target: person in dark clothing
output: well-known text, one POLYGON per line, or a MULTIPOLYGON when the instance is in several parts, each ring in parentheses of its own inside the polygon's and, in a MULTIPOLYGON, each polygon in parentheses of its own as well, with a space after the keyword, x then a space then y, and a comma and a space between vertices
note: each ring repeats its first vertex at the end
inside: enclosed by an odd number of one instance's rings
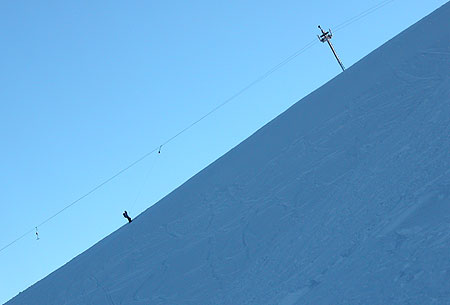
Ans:
POLYGON ((132 220, 129 216, 127 212, 128 211, 124 211, 123 215, 126 219, 127 217, 128 222, 131 223, 132 221, 132 220))

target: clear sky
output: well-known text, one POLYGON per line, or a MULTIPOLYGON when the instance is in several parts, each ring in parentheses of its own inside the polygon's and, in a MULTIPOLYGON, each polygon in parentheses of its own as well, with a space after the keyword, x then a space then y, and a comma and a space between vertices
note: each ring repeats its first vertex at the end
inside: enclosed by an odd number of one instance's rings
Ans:
MULTIPOLYGON (((2 211, 0 226, 0 249, 97 185, 168 139, 315 38, 320 24, 325 28, 336 26, 383 0, 309 1, 8 1, 0 3, 0 132, 2 143, 0 154, 0 200, 2 211)), ((40 241, 31 233, 0 253, 0 304, 42 278, 126 223, 121 214, 126 208, 133 218, 254 132, 294 103, 338 74, 340 69, 327 46, 318 43, 267 78, 162 148, 162 153, 153 155, 39 228, 40 241)), ((345 66, 349 67, 371 51, 446 2, 442 0, 397 0, 335 33, 333 42, 345 66)))

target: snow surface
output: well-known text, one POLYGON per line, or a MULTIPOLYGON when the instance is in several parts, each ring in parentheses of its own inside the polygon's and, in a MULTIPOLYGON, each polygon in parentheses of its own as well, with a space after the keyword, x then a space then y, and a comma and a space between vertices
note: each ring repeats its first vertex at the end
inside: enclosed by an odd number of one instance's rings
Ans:
POLYGON ((8 305, 91 305, 184 304, 200 305, 215 304, 271 304, 284 305, 307 304, 450 304, 450 2, 408 29, 302 100, 135 219, 24 292, 9 301, 8 305))

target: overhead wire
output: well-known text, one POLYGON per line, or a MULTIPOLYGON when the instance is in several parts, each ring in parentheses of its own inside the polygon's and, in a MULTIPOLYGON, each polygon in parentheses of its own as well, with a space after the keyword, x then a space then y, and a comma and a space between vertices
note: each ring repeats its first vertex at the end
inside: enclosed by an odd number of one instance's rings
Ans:
POLYGON ((153 153, 157 151, 159 147, 147 153, 124 168, 122 169, 112 176, 96 186, 86 193, 80 197, 73 201, 57 212, 43 221, 32 229, 31 229, 14 240, 0 249, 0 253, 1 252, 27 235, 35 230, 35 228, 39 228, 69 208, 88 196, 97 190, 117 177, 137 164, 142 161, 153 153))
POLYGON ((137 194, 133 202, 129 208, 128 209, 130 216, 133 212, 137 202, 140 197, 145 186, 146 185, 152 171, 157 162, 157 158, 159 158, 160 153, 160 149, 158 152, 158 153, 151 164, 149 165, 143 181, 141 185, 138 190, 137 194))
MULTIPOLYGON (((162 147, 168 144, 187 131, 232 101, 257 84, 264 80, 297 57, 318 43, 317 39, 314 39, 292 54, 271 68, 244 87, 205 114, 195 121, 191 123, 157 147, 148 152, 130 164, 99 184, 46 219, 36 226, 21 235, 0 249, 1 252, 34 231, 65 211, 116 178, 142 161, 155 152, 160 152, 162 147)), ((396 0, 385 0, 350 18, 335 27, 335 31, 338 31, 374 12, 390 3, 396 0)))
POLYGON ((341 30, 351 24, 378 10, 387 5, 395 1, 396 0, 385 0, 367 9, 339 24, 334 27, 334 32, 337 32, 341 30))

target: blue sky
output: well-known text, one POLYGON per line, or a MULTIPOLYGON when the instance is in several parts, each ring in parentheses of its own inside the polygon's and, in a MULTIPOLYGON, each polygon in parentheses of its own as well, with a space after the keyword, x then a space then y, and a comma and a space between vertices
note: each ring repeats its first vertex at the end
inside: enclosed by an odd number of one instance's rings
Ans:
MULTIPOLYGON (((0 31, 2 46, 0 50, 0 134, 2 139, 0 181, 0 199, 3 216, 0 225, 0 248, 43 221, 147 152, 152 150, 312 40, 318 32, 317 25, 332 28, 382 1, 369 0, 323 2, 276 1, 166 1, 162 2, 138 1, 85 1, 69 2, 47 1, 4 1, 1 5, 0 31)), ((127 222, 121 214, 125 208, 134 217, 240 142, 301 98, 341 72, 327 45, 317 44, 161 149, 161 154, 154 154, 102 188, 39 228, 40 241, 31 233, 0 253, 0 302, 4 302, 45 276, 127 222)), ((446 2, 441 0, 417 1, 397 0, 335 33, 333 42, 345 66, 349 67, 371 51, 446 2)))

